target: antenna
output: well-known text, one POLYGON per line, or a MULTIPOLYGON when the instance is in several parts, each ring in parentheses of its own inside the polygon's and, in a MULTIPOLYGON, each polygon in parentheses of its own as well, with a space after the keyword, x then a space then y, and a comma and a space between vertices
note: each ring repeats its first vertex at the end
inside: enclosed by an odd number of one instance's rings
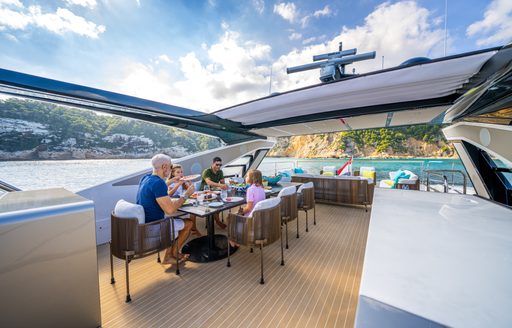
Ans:
POLYGON ((444 56, 446 56, 447 50, 447 22, 448 16, 447 18, 448 4, 448 0, 445 0, 445 13, 444 28, 445 32, 444 45, 444 56))
POLYGON ((342 50, 342 41, 339 44, 339 51, 330 53, 313 56, 313 60, 315 63, 306 64, 287 68, 287 74, 295 73, 313 69, 320 68, 320 80, 323 82, 327 82, 340 79, 350 75, 345 73, 345 66, 354 62, 363 60, 374 59, 376 55, 376 51, 356 55, 357 49, 342 50))

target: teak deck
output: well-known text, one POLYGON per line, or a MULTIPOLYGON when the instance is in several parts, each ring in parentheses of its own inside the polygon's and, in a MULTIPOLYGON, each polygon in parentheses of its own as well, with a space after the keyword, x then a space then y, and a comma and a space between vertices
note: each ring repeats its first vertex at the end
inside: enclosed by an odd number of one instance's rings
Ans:
MULTIPOLYGON (((305 213, 299 213, 300 225, 300 238, 296 240, 296 222, 289 223, 290 248, 285 251, 285 266, 280 266, 280 246, 278 242, 264 248, 265 272, 265 285, 259 285, 260 265, 259 249, 250 254, 249 248, 242 248, 232 256, 232 267, 226 267, 226 260, 209 263, 188 263, 181 267, 181 276, 175 276, 174 267, 157 263, 156 256, 130 262, 130 287, 132 303, 125 303, 124 261, 114 259, 116 284, 110 285, 110 273, 108 245, 102 245, 98 248, 102 327, 316 327, 353 327, 370 216, 370 211, 366 213, 363 208, 345 207, 317 204, 317 226, 313 225, 312 214, 310 210, 309 232, 305 233, 305 213)), ((204 227, 204 220, 198 218, 198 227, 204 227)))

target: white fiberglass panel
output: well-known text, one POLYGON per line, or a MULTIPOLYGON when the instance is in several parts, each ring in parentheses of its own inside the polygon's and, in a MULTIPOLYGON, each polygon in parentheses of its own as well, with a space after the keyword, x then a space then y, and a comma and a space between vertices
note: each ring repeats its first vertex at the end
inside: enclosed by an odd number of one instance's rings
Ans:
MULTIPOLYGON (((393 309, 398 309, 422 318, 451 327, 484 327, 490 324, 494 327, 509 327, 512 320, 512 279, 512 209, 475 196, 392 189, 382 189, 376 188, 373 203, 359 297, 372 299, 393 309)), ((377 316, 383 314, 374 309, 377 316)))
POLYGON ((390 126, 397 126, 417 124, 430 122, 449 108, 449 106, 438 106, 425 109, 418 109, 405 111, 395 112, 390 123, 390 126))

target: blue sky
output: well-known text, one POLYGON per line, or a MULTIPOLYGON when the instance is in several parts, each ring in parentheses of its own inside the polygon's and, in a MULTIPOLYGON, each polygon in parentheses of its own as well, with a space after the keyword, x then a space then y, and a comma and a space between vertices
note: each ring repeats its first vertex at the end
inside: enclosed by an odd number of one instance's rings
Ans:
MULTIPOLYGON (((0 67, 123 93, 203 111, 211 111, 252 99, 268 95, 272 68, 271 92, 278 92, 318 83, 318 70, 287 75, 284 68, 310 62, 313 55, 337 50, 338 43, 343 40, 344 48, 358 48, 358 53, 377 50, 376 59, 347 67, 361 73, 381 68, 384 55, 384 67, 392 67, 414 56, 443 57, 445 47, 445 0, 415 1, 278 1, 258 0, 236 1, 92 0, 62 0, 46 1, 24 0, 0 0, 0 67)), ((447 55, 506 44, 512 40, 512 0, 479 1, 471 0, 460 1, 448 0, 447 41, 447 55)))

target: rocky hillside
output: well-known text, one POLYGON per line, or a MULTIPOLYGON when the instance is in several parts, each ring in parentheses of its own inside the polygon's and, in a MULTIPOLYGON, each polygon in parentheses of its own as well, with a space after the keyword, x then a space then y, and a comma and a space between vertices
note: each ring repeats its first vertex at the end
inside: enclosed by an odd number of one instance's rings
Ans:
MULTIPOLYGON (((155 124, 107 115, 100 115, 93 112, 33 101, 10 98, 0 101, 0 160, 74 159, 115 158, 147 158, 158 152, 164 152, 175 158, 220 146, 217 139, 155 124)), ((306 158, 325 157, 376 157, 380 158, 395 157, 451 157, 455 155, 454 151, 444 138, 439 125, 422 125, 405 128, 378 129, 284 138, 280 138, 275 148, 270 152, 269 156, 285 156, 306 158)))
POLYGON ((155 124, 108 115, 100 115, 90 111, 75 109, 34 101, 11 98, 0 101, 0 160, 73 159, 122 158, 147 158, 158 152, 164 152, 175 158, 184 156, 200 151, 217 147, 221 144, 217 139, 155 124))
POLYGON ((441 125, 419 125, 414 127, 343 132, 317 135, 309 135, 279 138, 276 145, 269 155, 274 156, 296 157, 301 158, 322 158, 335 157, 335 158, 352 156, 360 158, 365 157, 381 158, 400 157, 452 157, 456 156, 454 149, 447 142, 441 132, 441 125))

